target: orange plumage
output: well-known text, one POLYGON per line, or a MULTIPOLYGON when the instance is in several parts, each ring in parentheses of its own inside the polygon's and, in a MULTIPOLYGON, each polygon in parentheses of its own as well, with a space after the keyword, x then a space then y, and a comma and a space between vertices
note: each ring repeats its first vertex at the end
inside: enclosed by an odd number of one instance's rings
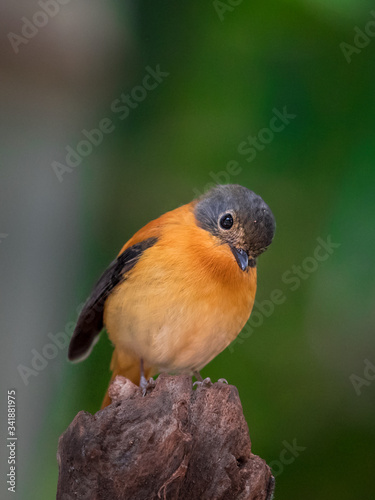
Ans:
MULTIPOLYGON (((150 245, 134 254, 135 264, 123 274, 121 268, 119 282, 106 294, 113 281, 114 272, 100 287, 105 290, 95 302, 97 308, 102 303, 102 318, 114 348, 111 366, 112 378, 121 374, 139 385, 140 381, 140 359, 144 364, 144 373, 147 378, 160 372, 179 373, 191 373, 199 371, 234 340, 249 318, 255 298, 257 277, 255 259, 272 240, 274 229, 273 215, 260 197, 240 186, 218 186, 212 206, 205 197, 202 202, 196 200, 163 215, 140 229, 121 249, 118 260, 141 245, 150 245), (236 208, 239 202, 230 190, 240 190, 237 198, 250 192, 252 205, 236 208), (238 213, 245 207, 246 224, 238 213), (255 202, 255 215, 249 212, 255 202), (243 258, 252 265, 242 265, 243 258)), ((78 324, 74 336, 83 338, 82 321, 78 324)), ((107 393, 102 406, 111 403, 107 393)), ((124 257, 125 266, 132 261, 124 257)), ((89 303, 89 310, 95 310, 95 306, 89 303)), ((69 353, 74 360, 74 348, 69 353)))

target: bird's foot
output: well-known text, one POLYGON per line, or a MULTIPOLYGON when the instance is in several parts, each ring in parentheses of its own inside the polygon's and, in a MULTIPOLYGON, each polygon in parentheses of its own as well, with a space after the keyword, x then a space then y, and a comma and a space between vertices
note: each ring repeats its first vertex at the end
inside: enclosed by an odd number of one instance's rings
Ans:
POLYGON ((155 387, 156 383, 154 379, 151 377, 148 381, 145 376, 144 366, 144 362, 142 358, 140 360, 140 385, 139 383, 142 392, 143 398, 147 393, 147 392, 152 390, 155 387))
POLYGON ((142 375, 140 381, 140 387, 143 397, 146 396, 147 392, 151 391, 155 386, 156 384, 155 380, 152 377, 148 380, 146 379, 144 375, 142 375))
POLYGON ((208 377, 200 381, 198 380, 193 383, 193 387, 196 386, 202 386, 209 387, 213 385, 211 379, 208 377))
MULTIPOLYGON (((209 387, 213 385, 213 383, 209 377, 208 377, 203 380, 198 380, 193 383, 193 387, 198 386, 203 387, 201 386, 208 387, 209 387)), ((228 384, 227 380, 223 378, 219 378, 217 382, 221 384, 228 384)))

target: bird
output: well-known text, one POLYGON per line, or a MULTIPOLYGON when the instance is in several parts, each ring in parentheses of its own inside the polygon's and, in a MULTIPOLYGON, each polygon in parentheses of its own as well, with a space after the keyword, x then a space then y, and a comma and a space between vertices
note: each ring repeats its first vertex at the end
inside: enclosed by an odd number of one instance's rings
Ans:
MULTIPOLYGON (((70 342, 68 353, 69 360, 75 362, 85 359, 90 353, 104 326, 114 347, 111 363, 112 382, 117 375, 122 375, 141 387, 145 395, 157 373, 186 374, 193 375, 202 382, 200 371, 235 339, 249 319, 254 303, 257 284, 257 259, 271 244, 275 231, 275 219, 271 210, 261 197, 249 189, 237 184, 216 185, 189 203, 168 212, 148 223, 131 237, 99 279, 81 311, 70 342)), ((110 404, 111 400, 107 390, 101 408, 110 404)))

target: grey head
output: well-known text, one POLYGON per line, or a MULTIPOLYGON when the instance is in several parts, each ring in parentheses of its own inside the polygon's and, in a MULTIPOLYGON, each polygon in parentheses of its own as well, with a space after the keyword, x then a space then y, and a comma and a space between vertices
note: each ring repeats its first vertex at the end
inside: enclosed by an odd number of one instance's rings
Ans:
POLYGON ((195 215, 198 225, 209 232, 217 238, 221 244, 228 244, 240 268, 244 271, 249 267, 254 267, 258 256, 265 251, 272 241, 275 230, 275 219, 270 209, 263 199, 252 191, 240 185, 228 184, 214 187, 198 199, 195 206, 195 215))

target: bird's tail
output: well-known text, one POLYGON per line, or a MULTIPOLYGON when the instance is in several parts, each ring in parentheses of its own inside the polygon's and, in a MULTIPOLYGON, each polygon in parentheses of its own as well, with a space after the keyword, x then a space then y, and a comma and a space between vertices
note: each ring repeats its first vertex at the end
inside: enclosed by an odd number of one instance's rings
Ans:
MULTIPOLYGON (((115 348, 112 358, 110 367, 112 371, 112 376, 109 385, 109 387, 117 375, 120 375, 128 379, 135 384, 139 386, 140 380, 140 359, 130 354, 125 354, 122 352, 118 352, 115 348)), ((111 399, 108 393, 108 388, 103 400, 101 408, 102 409, 111 404, 111 399)), ((146 366, 144 372, 147 380, 152 374, 152 370, 146 366)))

